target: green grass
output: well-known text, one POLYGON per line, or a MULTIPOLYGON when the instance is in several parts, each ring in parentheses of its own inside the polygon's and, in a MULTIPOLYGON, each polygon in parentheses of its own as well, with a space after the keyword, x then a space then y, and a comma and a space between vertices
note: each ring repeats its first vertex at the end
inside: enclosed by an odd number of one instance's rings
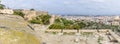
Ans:
POLYGON ((37 39, 38 38, 33 35, 25 32, 23 32, 11 30, 0 29, 0 42, 3 44, 40 44, 40 41, 37 39))

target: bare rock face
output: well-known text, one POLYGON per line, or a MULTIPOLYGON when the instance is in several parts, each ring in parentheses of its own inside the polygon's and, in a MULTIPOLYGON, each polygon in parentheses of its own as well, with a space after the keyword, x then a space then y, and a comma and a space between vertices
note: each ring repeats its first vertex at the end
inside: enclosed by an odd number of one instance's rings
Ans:
POLYGON ((25 21, 24 20, 22 17, 14 15, 5 15, 7 14, 3 15, 5 14, 0 14, 0 44, 40 44, 40 40, 34 35, 34 31, 26 25, 28 25, 29 24, 25 21))

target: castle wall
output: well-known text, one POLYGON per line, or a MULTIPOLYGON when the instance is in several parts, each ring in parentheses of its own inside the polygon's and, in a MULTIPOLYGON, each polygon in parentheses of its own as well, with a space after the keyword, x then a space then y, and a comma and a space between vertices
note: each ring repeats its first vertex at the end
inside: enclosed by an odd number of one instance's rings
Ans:
POLYGON ((3 14, 13 14, 15 12, 11 9, 0 9, 0 13, 3 14))
POLYGON ((35 17, 40 15, 44 15, 48 14, 48 12, 40 11, 36 11, 26 10, 21 11, 25 14, 24 18, 28 20, 31 20, 35 17))

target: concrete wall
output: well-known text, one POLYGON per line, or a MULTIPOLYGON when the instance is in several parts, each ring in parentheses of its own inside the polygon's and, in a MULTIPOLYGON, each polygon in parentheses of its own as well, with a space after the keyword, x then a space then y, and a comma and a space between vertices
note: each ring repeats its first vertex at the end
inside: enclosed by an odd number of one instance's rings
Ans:
MULTIPOLYGON (((85 30, 78 30, 81 32, 97 32, 97 30, 93 29, 95 30, 91 29, 88 29, 90 30, 83 29, 85 30)), ((61 30, 59 29, 49 29, 45 31, 52 32, 61 32, 61 30)), ((63 30, 63 32, 77 32, 77 30, 63 30)), ((106 32, 110 29, 100 29, 100 32, 106 32)))

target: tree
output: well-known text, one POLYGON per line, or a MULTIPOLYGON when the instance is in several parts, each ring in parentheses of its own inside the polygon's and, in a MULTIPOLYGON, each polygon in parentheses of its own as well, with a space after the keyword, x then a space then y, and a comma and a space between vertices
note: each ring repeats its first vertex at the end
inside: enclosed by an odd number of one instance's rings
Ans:
POLYGON ((51 17, 50 15, 41 15, 38 17, 40 17, 42 22, 44 25, 48 25, 50 22, 49 21, 51 17))
POLYGON ((75 23, 74 28, 75 29, 77 30, 77 33, 79 33, 79 29, 81 29, 87 26, 86 25, 86 24, 82 22, 78 21, 75 21, 76 25, 75 23))
POLYGON ((74 24, 73 27, 73 28, 77 30, 77 33, 79 33, 80 26, 78 24, 74 24))
POLYGON ((13 15, 14 13, 14 15, 18 15, 24 18, 24 14, 25 15, 23 12, 19 11, 14 11, 13 15))
POLYGON ((0 9, 4 9, 5 7, 5 5, 1 4, 0 5, 0 9))
POLYGON ((64 29, 64 25, 63 27, 60 23, 54 23, 56 24, 52 24, 49 28, 50 29, 64 29))
MULTIPOLYGON (((0 5, 0 9, 4 9, 5 7, 5 5, 1 4, 0 5)), ((0 4, 1 2, 1 0, 0 0, 0 4)))
POLYGON ((56 18, 54 23, 60 23, 60 21, 58 17, 57 20, 56 18))
POLYGON ((5 5, 1 4, 0 5, 0 9, 4 9, 5 7, 5 5))
POLYGON ((35 19, 30 20, 30 23, 36 24, 40 24, 47 25, 51 22, 50 21, 51 16, 49 15, 41 15, 34 18, 35 19))
POLYGON ((79 21, 78 24, 80 27, 81 28, 83 28, 87 26, 85 23, 79 21))
POLYGON ((39 20, 33 19, 34 20, 30 20, 29 22, 35 24, 39 24, 43 23, 39 20))
POLYGON ((85 23, 78 21, 74 21, 76 22, 69 20, 68 20, 64 18, 57 18, 56 20, 55 18, 55 23, 60 23, 60 25, 63 25, 64 29, 76 29, 77 31, 78 33, 79 31, 79 29, 83 28, 87 25, 85 23))
POLYGON ((33 9, 29 9, 32 11, 36 10, 32 8, 33 9))

